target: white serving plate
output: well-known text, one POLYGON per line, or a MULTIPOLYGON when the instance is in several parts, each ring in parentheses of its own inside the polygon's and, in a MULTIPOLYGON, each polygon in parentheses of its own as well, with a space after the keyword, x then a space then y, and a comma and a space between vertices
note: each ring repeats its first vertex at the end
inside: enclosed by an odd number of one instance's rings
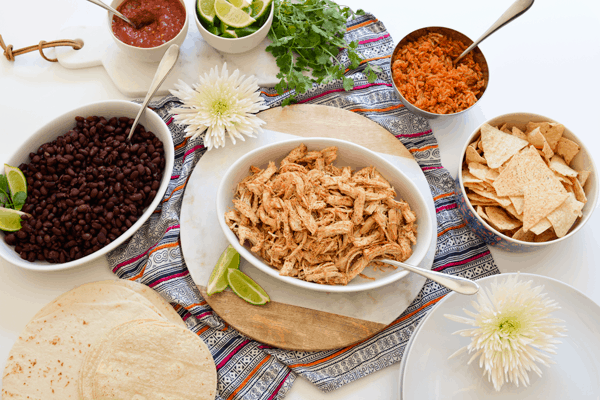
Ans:
MULTIPOLYGON (((140 121, 147 131, 151 131, 163 142, 165 161, 165 166, 161 182, 155 198, 148 208, 128 230, 108 245, 89 255, 70 262, 53 264, 43 261, 29 262, 20 258, 19 254, 15 252, 14 246, 10 246, 0 239, 0 256, 10 263, 29 270, 48 271, 56 271, 75 267, 103 256, 123 243, 139 229, 150 216, 162 200, 164 194, 170 181, 174 163, 174 147, 170 130, 160 116, 151 110, 146 110, 140 121)), ((5 163, 14 166, 29 162, 29 152, 35 152, 42 145, 69 131, 76 124, 75 117, 102 116, 107 118, 124 116, 131 118, 135 118, 141 106, 138 104, 122 100, 114 100, 92 103, 66 112, 47 123, 30 136, 21 146, 5 163)))
MULTIPOLYGON (((568 337, 561 338, 562 343, 557 345, 557 354, 551 357, 557 364, 550 367, 541 366, 543 373, 541 377, 531 372, 529 387, 505 384, 500 392, 496 392, 491 383, 483 376, 477 360, 468 366, 467 362, 470 356, 464 353, 448 361, 450 355, 470 342, 470 338, 451 334, 469 326, 446 319, 443 314, 465 315, 462 308, 473 310, 469 303, 475 298, 449 293, 423 320, 409 342, 400 368, 399 393, 401 400, 418 399, 462 399, 496 399, 501 400, 528 399, 562 400, 566 399, 597 400, 600 392, 600 307, 581 292, 569 285, 554 279, 538 275, 521 273, 520 280, 533 281, 533 286, 544 285, 544 292, 562 308, 552 313, 554 317, 564 319, 568 337)), ((495 279, 505 279, 507 273, 484 278, 477 281, 485 291, 495 279)))

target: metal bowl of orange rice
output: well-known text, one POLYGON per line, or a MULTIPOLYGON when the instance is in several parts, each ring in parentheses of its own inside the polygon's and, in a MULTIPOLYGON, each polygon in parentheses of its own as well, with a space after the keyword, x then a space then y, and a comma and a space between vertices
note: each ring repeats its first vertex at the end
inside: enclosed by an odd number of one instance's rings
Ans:
POLYGON ((485 93, 489 79, 489 71, 486 59, 480 49, 476 47, 455 66, 452 61, 474 42, 463 34, 453 29, 442 27, 428 27, 416 30, 407 35, 396 45, 391 60, 391 68, 394 86, 404 106, 413 113, 431 119, 458 115, 472 108, 485 93))

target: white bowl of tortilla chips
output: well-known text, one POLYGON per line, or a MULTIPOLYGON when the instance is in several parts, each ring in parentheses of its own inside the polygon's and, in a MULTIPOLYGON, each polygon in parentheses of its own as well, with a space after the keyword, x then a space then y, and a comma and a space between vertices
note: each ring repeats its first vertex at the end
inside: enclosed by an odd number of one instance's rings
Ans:
MULTIPOLYGON (((300 138, 267 145, 250 152, 240 159, 229 168, 222 180, 217 193, 216 205, 220 225, 228 240, 244 259, 265 273, 286 283, 312 290, 331 292, 354 292, 373 289, 392 283, 406 276, 408 272, 401 269, 386 268, 378 265, 372 266, 378 257, 393 258, 393 249, 406 248, 402 242, 404 233, 400 233, 402 228, 413 228, 417 243, 409 245, 406 263, 418 266, 427 253, 436 232, 436 221, 431 218, 424 198, 414 183, 401 171, 395 166, 375 153, 363 147, 346 141, 326 138, 300 138), (289 217, 290 229, 286 231, 289 239, 295 240, 294 234, 306 234, 300 245, 292 243, 291 248, 296 250, 293 254, 303 253, 297 257, 290 258, 289 271, 285 272, 288 264, 271 267, 259 254, 271 255, 275 251, 285 253, 282 259, 291 255, 286 249, 272 248, 265 253, 260 248, 255 254, 250 248, 260 242, 248 236, 240 240, 230 228, 231 214, 237 212, 238 204, 234 205, 238 184, 253 171, 255 179, 249 182, 253 184, 259 181, 261 172, 271 168, 270 162, 274 163, 273 168, 279 165, 289 153, 302 147, 309 149, 307 154, 337 147, 337 158, 333 157, 325 160, 324 175, 319 178, 309 178, 304 181, 306 185, 311 184, 316 179, 321 182, 329 177, 329 164, 333 159, 332 168, 350 167, 353 172, 347 171, 349 177, 358 175, 368 167, 374 167, 377 171, 370 174, 375 182, 371 182, 370 187, 380 186, 380 192, 395 192, 392 198, 379 203, 409 206, 411 215, 416 216, 416 221, 409 221, 403 212, 397 225, 396 237, 390 232, 369 243, 354 241, 358 239, 368 241, 375 234, 371 228, 360 237, 355 237, 358 233, 358 224, 368 225, 369 216, 368 206, 378 200, 369 198, 376 195, 376 190, 366 189, 366 199, 364 203, 364 214, 360 212, 360 222, 347 229, 354 234, 335 233, 328 230, 336 225, 350 225, 354 212, 350 213, 350 207, 357 207, 355 202, 347 198, 349 204, 341 204, 343 195, 350 188, 336 190, 339 210, 334 212, 349 213, 348 220, 341 222, 333 222, 327 226, 319 218, 317 210, 309 188, 305 186, 310 205, 311 217, 297 205, 296 211, 303 221, 295 225, 293 219, 289 217), (328 264, 331 270, 323 271, 326 282, 320 280, 308 281, 308 271, 302 281, 302 274, 294 275, 294 267, 303 272, 307 270, 301 263, 314 257, 329 257, 328 252, 318 247, 322 244, 329 249, 327 243, 333 239, 338 240, 337 248, 346 249, 345 244, 349 242, 358 247, 352 256, 346 255, 330 257, 326 262, 316 261, 321 265, 310 266, 311 273, 322 265, 328 264), (343 282, 336 281, 337 275, 345 273, 349 274, 349 281, 343 282), (315 232, 310 231, 310 220, 313 216, 318 221, 315 232), (375 258, 370 259, 364 249, 372 250, 378 254, 375 258), (365 268, 353 274, 359 266, 365 268), (304 214, 309 222, 305 223, 304 214), (306 232, 301 228, 306 225, 306 232), (384 251, 383 246, 391 251, 384 251), (337 266, 343 264, 348 268, 337 266)), ((371 210, 371 215, 379 212, 391 227, 393 219, 390 215, 390 208, 386 211, 379 208, 375 212, 371 210)), ((267 219, 263 216, 259 219, 255 217, 255 224, 247 226, 247 232, 268 224, 259 222, 267 219)), ((325 213, 332 204, 332 200, 328 197, 320 199, 325 213)), ((287 165, 293 171, 304 170, 302 166, 293 161, 287 165)), ((288 217, 282 216, 284 228, 277 228, 276 233, 280 234, 288 223, 288 217)), ((259 233, 267 242, 274 233, 259 233)), ((282 232, 282 246, 288 242, 282 232)), ((273 190, 273 199, 278 196, 277 190, 273 190)), ((245 225, 243 221, 238 224, 238 233, 241 226, 245 225)), ((268 177, 266 185, 258 183, 260 187, 269 185, 268 177)), ((255 212, 261 216, 261 207, 255 212)), ((377 230, 377 224, 371 224, 373 229, 377 230)), ((296 214, 292 209, 288 215, 296 214)), ((253 205, 254 197, 248 202, 253 205)), ((347 180, 350 186, 356 184, 347 180)), ((265 197, 258 195, 258 200, 265 197)), ((291 202, 297 201, 291 197, 291 202)), ((304 204, 300 198, 299 204, 304 204)), ((296 185, 303 185, 300 181, 296 185)))
POLYGON ((598 195, 598 185, 597 172, 589 153, 583 144, 570 130, 554 120, 540 115, 528 113, 513 113, 499 116, 484 123, 473 132, 461 152, 461 166, 458 174, 459 200, 459 209, 474 230, 487 243, 515 252, 532 251, 549 244, 564 240, 577 232, 587 221, 595 208, 598 195))

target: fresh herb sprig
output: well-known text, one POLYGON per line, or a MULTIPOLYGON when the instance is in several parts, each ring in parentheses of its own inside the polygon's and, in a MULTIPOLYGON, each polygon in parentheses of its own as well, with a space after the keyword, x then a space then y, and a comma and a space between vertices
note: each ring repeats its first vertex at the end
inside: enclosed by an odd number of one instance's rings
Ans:
POLYGON ((17 210, 21 210, 24 204, 27 197, 26 193, 22 191, 12 194, 9 189, 8 181, 5 175, 0 174, 0 207, 11 208, 17 210))
MULTIPOLYGON (((344 90, 351 90, 354 86, 354 79, 345 76, 345 67, 335 58, 342 49, 347 49, 352 70, 357 68, 363 59, 357 51, 358 41, 347 43, 344 39, 346 28, 346 21, 355 14, 350 8, 341 6, 330 0, 274 0, 274 18, 268 37, 274 42, 265 49, 275 56, 280 71, 277 77, 281 80, 275 87, 279 95, 288 90, 295 89, 296 93, 283 101, 282 106, 290 105, 297 94, 305 93, 314 83, 325 84, 335 80, 342 79, 344 90)), ((374 82, 377 76, 373 67, 368 63, 364 71, 370 83, 374 82)), ((357 10, 357 16, 365 13, 361 10, 357 10)))

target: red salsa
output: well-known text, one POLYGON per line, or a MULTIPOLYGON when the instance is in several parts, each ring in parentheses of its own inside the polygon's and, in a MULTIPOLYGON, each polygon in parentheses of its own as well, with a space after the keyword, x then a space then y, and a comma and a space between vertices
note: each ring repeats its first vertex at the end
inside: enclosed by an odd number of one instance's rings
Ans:
POLYGON ((117 9, 126 17, 136 24, 141 27, 137 29, 119 18, 114 16, 112 22, 112 29, 115 36, 123 42, 136 47, 147 48, 157 47, 167 42, 175 37, 182 28, 185 22, 186 15, 185 8, 179 0, 125 0, 117 9))

